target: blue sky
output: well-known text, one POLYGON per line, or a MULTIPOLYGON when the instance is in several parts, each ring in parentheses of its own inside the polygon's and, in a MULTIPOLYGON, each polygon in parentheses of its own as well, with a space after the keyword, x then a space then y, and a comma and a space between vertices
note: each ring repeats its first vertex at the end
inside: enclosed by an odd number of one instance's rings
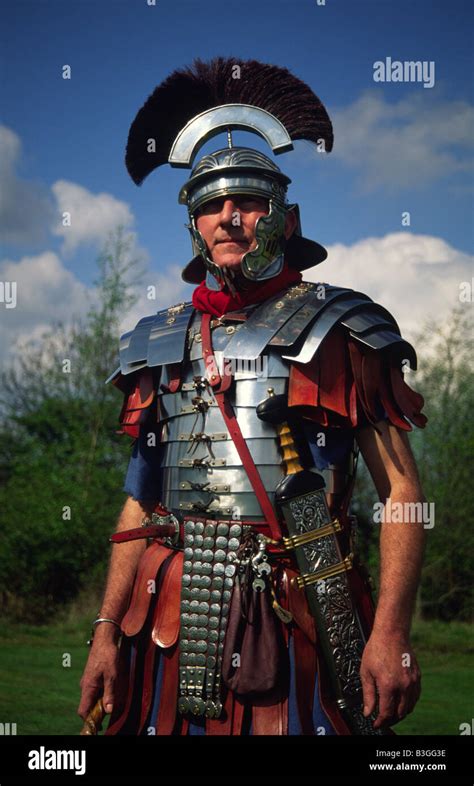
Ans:
MULTIPOLYGON (((26 271, 30 260, 49 254, 45 271, 61 277, 75 305, 82 287, 90 288, 95 272, 94 260, 101 242, 100 228, 89 229, 83 214, 80 231, 70 243, 56 228, 59 212, 71 198, 80 210, 104 210, 103 232, 115 218, 125 217, 148 261, 150 282, 166 282, 190 257, 185 208, 177 204, 177 193, 186 173, 163 166, 137 188, 127 174, 123 160, 129 125, 148 95, 173 69, 189 63, 197 56, 206 59, 218 55, 254 58, 282 65, 310 84, 326 105, 335 123, 335 151, 323 159, 302 142, 276 162, 293 180, 290 197, 300 203, 304 233, 329 246, 341 275, 352 251, 357 269, 364 270, 361 248, 374 272, 374 293, 383 294, 379 267, 386 268, 399 241, 385 241, 395 233, 406 234, 404 260, 416 285, 421 237, 432 239, 424 263, 435 267, 441 286, 450 286, 468 271, 468 254, 472 249, 473 139, 472 51, 473 3, 462 0, 329 0, 322 6, 315 0, 157 0, 153 7, 144 0, 12 0, 2 9, 1 56, 2 80, 1 97, 6 193, 4 197, 2 243, 3 277, 26 271), (436 83, 430 90, 419 83, 374 83, 373 62, 390 56, 394 60, 435 61, 436 83), (72 66, 72 80, 61 79, 62 64, 72 66), (410 211, 411 227, 401 226, 401 213, 410 211)), ((25 283, 23 305, 11 323, 36 325, 25 283)), ((218 139, 207 145, 205 151, 220 146, 218 139)), ((168 294, 176 295, 180 286, 177 282, 168 294)), ((432 300, 423 308, 438 308, 432 300)))

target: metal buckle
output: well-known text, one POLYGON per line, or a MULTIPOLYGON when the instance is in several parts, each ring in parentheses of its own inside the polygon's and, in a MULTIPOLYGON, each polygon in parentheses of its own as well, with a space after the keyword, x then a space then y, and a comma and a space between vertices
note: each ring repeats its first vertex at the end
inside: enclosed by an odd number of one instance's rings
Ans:
POLYGON ((174 306, 168 307, 167 312, 168 316, 172 316, 180 313, 185 310, 186 304, 183 302, 180 303, 174 306))
POLYGON ((178 519, 171 513, 163 515, 153 512, 151 518, 144 517, 141 523, 142 527, 154 526, 159 527, 163 525, 174 526, 175 530, 174 535, 164 537, 162 541, 169 545, 175 547, 178 545, 180 533, 180 527, 178 519))
POLYGON ((224 441, 228 439, 228 436, 226 432, 221 432, 210 434, 205 434, 203 431, 198 433, 183 433, 178 435, 178 440, 181 441, 195 442, 224 441))
POLYGON ((226 459, 194 458, 196 459, 179 459, 179 466, 186 467, 194 468, 198 468, 219 467, 226 466, 226 459))

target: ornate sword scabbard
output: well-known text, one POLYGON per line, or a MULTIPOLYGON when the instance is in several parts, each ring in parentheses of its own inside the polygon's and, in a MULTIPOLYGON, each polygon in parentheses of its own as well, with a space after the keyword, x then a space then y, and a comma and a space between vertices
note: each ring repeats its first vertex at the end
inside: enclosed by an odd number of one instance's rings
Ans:
POLYGON ((275 498, 287 525, 288 535, 282 539, 285 550, 293 550, 301 574, 291 581, 294 588, 305 590, 310 610, 315 620, 319 640, 331 685, 331 692, 345 722, 354 735, 378 735, 384 732, 373 729, 371 720, 362 714, 362 687, 359 673, 365 638, 351 594, 348 576, 353 564, 353 554, 342 555, 337 535, 342 529, 340 522, 331 518, 326 499, 324 478, 318 473, 304 469, 301 464, 289 422, 286 395, 269 397, 257 407, 257 414, 263 420, 277 427, 286 475, 276 488, 275 498))

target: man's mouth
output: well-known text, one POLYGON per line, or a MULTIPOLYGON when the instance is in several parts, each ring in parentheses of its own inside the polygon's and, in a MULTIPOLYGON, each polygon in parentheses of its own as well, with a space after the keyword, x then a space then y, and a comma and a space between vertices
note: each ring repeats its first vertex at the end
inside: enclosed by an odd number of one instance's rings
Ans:
POLYGON ((248 245, 248 242, 245 240, 229 239, 224 240, 216 241, 216 246, 217 244, 234 245, 248 245))

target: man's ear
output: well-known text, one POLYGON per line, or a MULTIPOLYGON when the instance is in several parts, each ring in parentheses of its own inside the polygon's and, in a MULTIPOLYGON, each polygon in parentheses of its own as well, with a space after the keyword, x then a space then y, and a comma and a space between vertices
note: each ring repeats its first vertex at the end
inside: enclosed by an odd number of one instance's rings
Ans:
POLYGON ((285 223, 284 234, 287 241, 293 234, 297 226, 298 221, 294 210, 290 209, 287 213, 285 219, 285 223))

